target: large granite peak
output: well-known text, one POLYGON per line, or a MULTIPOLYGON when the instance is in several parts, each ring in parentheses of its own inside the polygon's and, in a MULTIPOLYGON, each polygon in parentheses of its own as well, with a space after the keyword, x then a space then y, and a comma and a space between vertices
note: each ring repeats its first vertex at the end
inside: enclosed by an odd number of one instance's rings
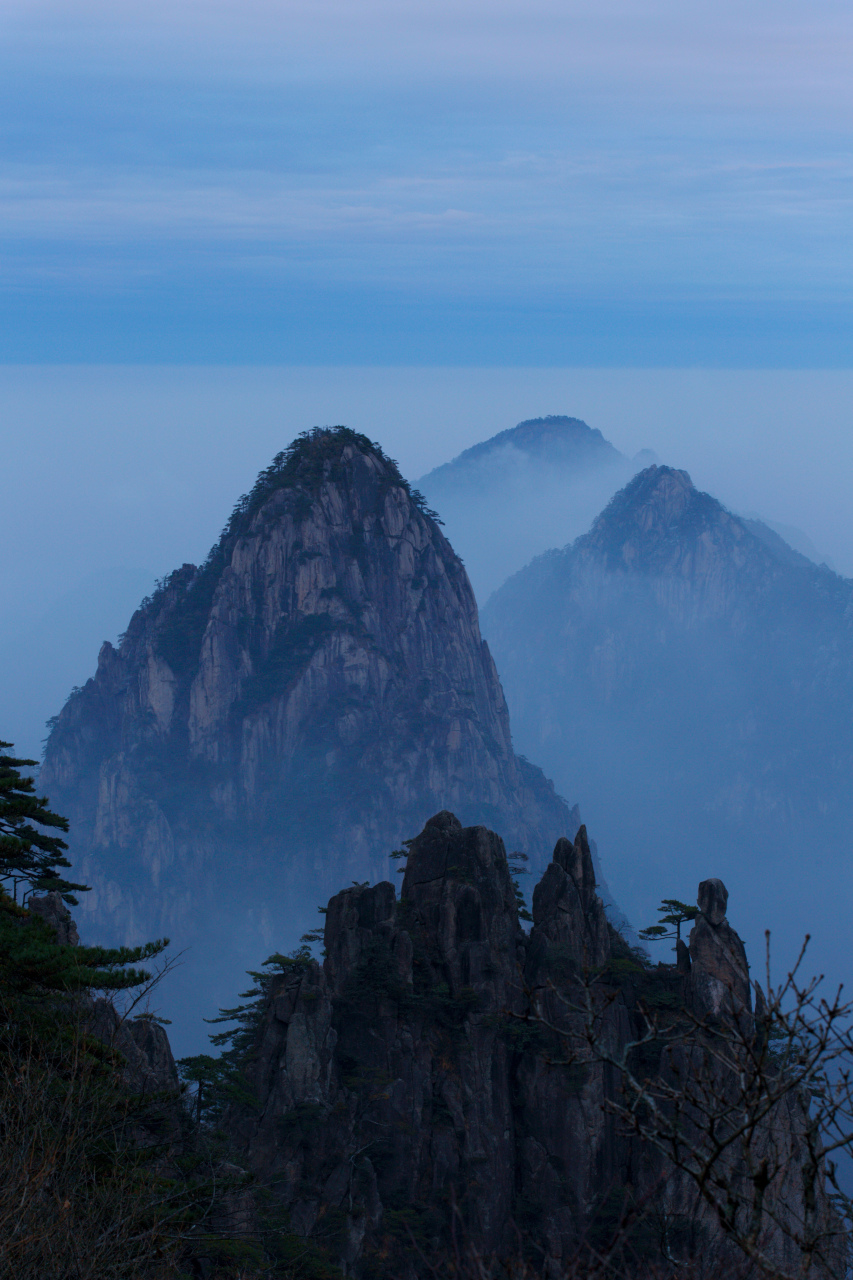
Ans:
POLYGON ((386 877, 389 853, 438 809, 451 806, 467 820, 500 824, 515 848, 531 852, 552 843, 569 822, 569 811, 539 770, 513 753, 505 699, 488 648, 480 636, 477 606, 464 568, 423 501, 377 444, 343 427, 309 432, 280 454, 238 505, 204 566, 183 565, 136 611, 119 646, 103 645, 96 675, 70 697, 50 733, 41 780, 55 808, 69 817, 74 864, 94 890, 81 905, 100 937, 131 942, 164 934, 195 945, 195 963, 227 971, 256 962, 285 917, 298 937, 317 905, 337 883, 386 877))

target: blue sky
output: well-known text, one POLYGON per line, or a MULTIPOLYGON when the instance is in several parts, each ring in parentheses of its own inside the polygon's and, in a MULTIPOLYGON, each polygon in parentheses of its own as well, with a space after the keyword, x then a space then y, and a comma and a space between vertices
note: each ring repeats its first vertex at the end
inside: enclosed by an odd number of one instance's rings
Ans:
POLYGON ((0 282, 0 361, 333 364, 849 366, 853 355, 850 144, 853 19, 847 3, 722 3, 432 0, 312 0, 311 4, 182 0, 108 4, 6 0, 0 48, 0 282))

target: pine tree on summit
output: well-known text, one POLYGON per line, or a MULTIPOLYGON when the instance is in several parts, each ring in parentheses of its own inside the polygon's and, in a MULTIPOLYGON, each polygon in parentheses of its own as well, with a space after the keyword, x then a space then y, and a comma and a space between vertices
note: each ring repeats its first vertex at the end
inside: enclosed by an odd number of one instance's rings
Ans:
POLYGON ((40 892, 57 891, 67 904, 77 905, 74 891, 88 891, 88 886, 65 880, 56 868, 69 868, 71 864, 64 855, 67 845, 61 838, 39 830, 45 827, 67 832, 69 821, 49 810, 47 798, 36 796, 34 780, 21 774, 20 768, 37 767, 37 761, 15 757, 5 753, 12 743, 0 741, 0 884, 12 882, 12 898, 17 901, 18 884, 29 886, 25 893, 35 890, 40 892))

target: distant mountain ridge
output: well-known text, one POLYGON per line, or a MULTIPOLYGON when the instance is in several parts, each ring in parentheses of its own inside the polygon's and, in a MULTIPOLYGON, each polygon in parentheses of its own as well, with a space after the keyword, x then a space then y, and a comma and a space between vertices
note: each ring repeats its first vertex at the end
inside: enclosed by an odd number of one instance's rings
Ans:
POLYGON ((388 877, 388 854, 439 808, 451 806, 470 820, 502 827, 513 847, 544 860, 555 840, 580 823, 538 769, 513 753, 506 704, 488 648, 480 636, 476 604, 463 566, 422 502, 377 445, 346 428, 310 432, 278 457, 239 504, 204 566, 185 565, 168 577, 134 615, 119 645, 103 644, 96 675, 70 697, 50 731, 40 783, 56 809, 69 817, 75 873, 95 887, 81 902, 80 923, 88 935, 125 941, 168 934, 230 976, 282 940, 282 918, 298 933, 311 922, 316 903, 342 882, 388 877), (221 954, 239 939, 239 957, 221 954))
POLYGON ((454 459, 434 469, 419 481, 420 485, 434 485, 437 480, 461 481, 471 466, 493 455, 508 446, 532 457, 544 457, 549 464, 557 461, 606 463, 623 461, 623 456, 596 428, 591 428, 580 419, 563 415, 548 415, 543 417, 525 420, 465 450, 454 459))
POLYGON ((657 879, 675 887, 708 854, 725 850, 721 874, 742 877, 741 890, 762 896, 757 879, 797 874, 797 899, 770 894, 768 910, 793 921, 800 906, 798 929, 814 928, 833 911, 799 865, 804 840, 832 875, 853 890, 848 850, 853 842, 853 583, 807 560, 765 526, 733 516, 714 498, 695 489, 686 472, 656 465, 643 471, 615 496, 587 533, 562 550, 545 553, 509 580, 483 609, 482 622, 506 689, 517 743, 561 783, 566 778, 607 854, 608 868, 633 911, 645 892, 647 859, 653 857, 657 879))
POLYGON ((507 576, 547 548, 563 544, 583 532, 616 490, 637 470, 637 464, 624 457, 600 432, 579 419, 561 414, 526 420, 474 446, 422 477, 417 484, 443 519, 450 540, 463 557, 479 600, 483 601, 507 576))

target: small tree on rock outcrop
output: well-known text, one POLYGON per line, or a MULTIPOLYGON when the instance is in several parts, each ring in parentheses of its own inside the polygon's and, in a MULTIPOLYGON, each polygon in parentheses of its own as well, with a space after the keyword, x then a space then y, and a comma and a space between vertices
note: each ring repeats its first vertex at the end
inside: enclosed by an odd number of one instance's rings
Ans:
POLYGON ((681 925, 695 920, 699 910, 697 906, 693 906, 674 899, 662 899, 658 911, 660 919, 658 924, 650 926, 639 931, 639 937, 645 941, 660 941, 668 939, 676 941, 676 947, 681 938, 681 925))

